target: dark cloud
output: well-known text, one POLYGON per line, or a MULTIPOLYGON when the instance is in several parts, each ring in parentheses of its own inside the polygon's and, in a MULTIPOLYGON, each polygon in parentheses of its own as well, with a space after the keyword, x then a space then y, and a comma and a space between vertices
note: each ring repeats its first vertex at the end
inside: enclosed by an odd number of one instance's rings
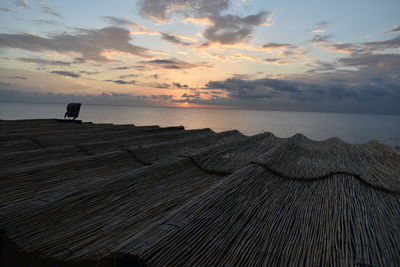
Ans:
POLYGON ((333 24, 333 22, 329 20, 322 20, 318 22, 315 24, 315 25, 320 28, 322 28, 327 26, 331 24, 333 24))
POLYGON ((395 49, 400 47, 400 35, 398 36, 388 40, 382 41, 368 42, 360 44, 348 43, 338 43, 326 45, 323 47, 333 52, 337 52, 353 54, 360 54, 371 53, 377 51, 381 51, 387 49, 395 49))
POLYGON ((147 96, 141 95, 136 95, 112 92, 106 92, 99 94, 65 94, 46 92, 35 91, 35 88, 25 88, 17 90, 11 90, 4 86, 4 89, 0 82, 0 99, 4 102, 51 103, 60 103, 64 104, 74 102, 79 102, 87 104, 124 105, 139 105, 154 106, 159 104, 152 101, 147 96))
POLYGON ((135 78, 141 75, 135 74, 127 74, 125 75, 120 75, 119 78, 122 79, 129 78, 130 77, 135 78))
POLYGON ((91 75, 95 75, 101 73, 100 71, 80 71, 81 74, 91 75))
POLYGON ((16 79, 25 80, 28 78, 24 76, 8 76, 10 77, 6 77, 10 79, 16 79))
POLYGON ((242 79, 246 80, 251 78, 253 75, 249 74, 233 74, 233 77, 238 79, 242 79))
POLYGON ((390 30, 385 32, 387 33, 396 32, 400 32, 400 24, 396 25, 390 30))
POLYGON ((365 49, 361 47, 358 45, 351 43, 337 43, 335 44, 325 45, 324 47, 329 50, 333 52, 347 53, 351 53, 351 54, 364 52, 365 49))
POLYGON ((37 24, 44 25, 42 24, 47 25, 55 26, 59 24, 55 21, 53 20, 52 20, 34 19, 36 20, 33 20, 31 21, 37 24))
POLYGON ((206 101, 202 99, 194 100, 194 103, 203 104, 226 105, 238 105, 250 107, 319 111, 359 112, 380 113, 400 113, 400 75, 400 54, 352 54, 347 57, 339 59, 337 63, 318 61, 310 66, 317 67, 305 74, 288 75, 275 79, 266 78, 253 80, 233 78, 220 81, 209 81, 204 89, 213 90, 219 89, 227 94, 228 98, 216 98, 206 101), (341 69, 349 66, 354 70, 341 69))
POLYGON ((190 94, 186 93, 182 94, 181 97, 188 98, 200 98, 200 92, 195 92, 194 94, 190 94))
POLYGON ((174 99, 170 102, 177 103, 196 103, 197 101, 201 101, 201 96, 200 98, 201 92, 197 91, 196 91, 192 94, 185 93, 181 95, 181 98, 184 98, 182 99, 174 99))
POLYGON ((172 34, 162 33, 161 34, 161 39, 162 39, 171 43, 180 45, 187 46, 192 45, 192 43, 185 42, 181 40, 178 36, 172 34))
POLYGON ((189 88, 189 86, 185 84, 181 84, 177 82, 173 82, 173 86, 176 86, 174 87, 182 89, 189 88))
POLYGON ((229 96, 234 98, 243 99, 259 99, 272 98, 282 93, 297 93, 301 91, 298 86, 295 82, 282 80, 272 79, 266 78, 262 79, 250 80, 244 80, 236 78, 232 78, 222 81, 211 81, 207 83, 206 87, 209 89, 222 89, 228 92, 229 96))
POLYGON ((50 73, 56 74, 64 76, 66 76, 74 78, 80 77, 80 75, 72 72, 66 71, 51 71, 50 73))
POLYGON ((281 59, 277 58, 266 58, 265 61, 267 62, 274 63, 272 62, 277 62, 281 59))
POLYGON ((324 43, 328 42, 331 37, 330 35, 322 35, 316 34, 318 35, 314 35, 312 39, 311 38, 310 43, 318 44, 323 43, 324 43))
POLYGON ((116 67, 112 69, 114 70, 126 70, 132 68, 128 66, 123 66, 121 67, 116 67))
POLYGON ((134 80, 129 81, 119 80, 106 80, 104 81, 111 82, 122 85, 135 85, 138 83, 134 80))
POLYGON ((61 14, 58 13, 56 8, 46 4, 47 3, 38 2, 41 3, 41 7, 40 7, 43 13, 60 18, 62 18, 61 14))
POLYGON ((167 89, 171 88, 171 85, 167 83, 163 83, 153 82, 147 83, 139 82, 134 80, 128 81, 117 79, 119 80, 113 80, 109 79, 104 81, 115 83, 121 85, 135 85, 139 86, 148 87, 159 89, 167 89))
POLYGON ((108 22, 114 25, 121 26, 127 26, 135 28, 139 30, 145 31, 149 30, 147 28, 134 22, 124 19, 114 17, 110 16, 103 16, 102 18, 108 22))
POLYGON ((44 65, 48 65, 65 66, 70 66, 71 64, 71 62, 60 61, 56 60, 49 60, 37 58, 18 58, 17 60, 27 63, 32 63, 44 65))
POLYGON ((298 46, 293 45, 286 43, 278 43, 270 42, 272 43, 268 43, 261 46, 261 48, 268 49, 279 49, 283 48, 284 49, 288 49, 297 48, 298 46))
POLYGON ((178 59, 172 58, 170 59, 158 59, 146 61, 140 61, 137 63, 141 64, 153 67, 153 68, 174 69, 190 69, 200 67, 211 67, 205 63, 189 63, 178 59))
POLYGON ((147 54, 149 50, 145 48, 131 44, 132 38, 129 31, 123 28, 115 27, 109 27, 95 30, 82 29, 74 34, 63 34, 53 35, 47 38, 29 34, 6 34, 4 33, 0 34, 0 48, 14 48, 37 52, 46 51, 54 51, 62 53, 69 52, 73 52, 80 53, 85 60, 102 61, 109 61, 109 59, 102 54, 105 50, 110 50, 127 53, 141 57, 151 57, 147 54))
POLYGON ((5 82, 1 81, 0 82, 0 86, 10 86, 13 84, 5 82))
POLYGON ((171 87, 170 84, 164 83, 145 83, 147 84, 143 84, 143 86, 146 86, 159 89, 169 89, 171 87))
POLYGON ((172 95, 151 95, 150 98, 156 100, 170 100, 174 98, 174 96, 172 95))
POLYGON ((208 27, 202 35, 211 43, 229 44, 233 44, 245 41, 249 39, 255 27, 264 24, 270 16, 270 12, 263 11, 253 15, 245 17, 241 17, 236 15, 227 14, 229 15, 214 15, 209 17, 210 21, 212 22, 212 26, 208 27))
POLYGON ((165 22, 169 20, 171 14, 178 14, 182 15, 186 17, 199 17, 206 16, 214 14, 218 14, 222 11, 227 9, 230 4, 230 0, 139 0, 137 4, 138 4, 139 12, 143 17, 150 19, 157 22, 165 22))
POLYGON ((5 12, 11 12, 12 10, 8 8, 0 8, 0 11, 5 12))
POLYGON ((400 54, 360 54, 358 55, 353 55, 349 57, 339 59, 339 62, 345 66, 356 67, 364 69, 366 68, 381 72, 384 71, 400 71, 400 54))
POLYGON ((112 68, 112 70, 128 70, 132 69, 140 71, 144 71, 147 70, 147 67, 142 65, 135 65, 133 66, 124 66, 112 68))
POLYGON ((30 9, 30 7, 28 3, 28 0, 18 0, 14 1, 14 3, 16 7, 16 8, 23 9, 30 9))
POLYGON ((325 71, 333 71, 337 69, 338 65, 335 63, 321 61, 317 60, 315 64, 310 64, 310 66, 314 67, 314 68, 306 72, 311 73, 325 71))
MULTIPOLYGON (((283 60, 284 59, 276 58, 266 58, 265 60, 264 58, 264 63, 268 64, 279 65, 288 65, 293 64, 292 62, 283 60)), ((287 52, 289 52, 288 50, 287 52)))
POLYGON ((363 44, 363 46, 369 49, 378 50, 393 48, 400 48, 400 35, 398 36, 393 38, 385 41, 377 42, 368 42, 363 44))
MULTIPOLYGON (((248 40, 255 27, 264 24, 270 16, 270 12, 262 11, 256 14, 243 17, 231 14, 222 14, 230 5, 231 0, 141 0, 138 2, 139 12, 143 17, 159 22, 167 22, 172 14, 178 14, 186 18, 203 19, 207 20, 211 25, 204 31, 203 35, 208 41, 199 46, 204 48, 213 43, 228 44, 233 44, 248 40)), ((185 45, 185 43, 173 36, 161 34, 163 39, 178 44, 185 45)))

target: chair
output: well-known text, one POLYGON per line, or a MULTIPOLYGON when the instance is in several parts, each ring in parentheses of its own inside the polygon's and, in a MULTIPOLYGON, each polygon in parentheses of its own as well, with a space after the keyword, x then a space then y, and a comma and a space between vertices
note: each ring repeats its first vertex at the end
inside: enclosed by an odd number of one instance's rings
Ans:
POLYGON ((72 117, 74 121, 79 115, 81 104, 82 103, 71 103, 67 105, 67 111, 64 116, 64 118, 68 117, 70 118, 72 117))

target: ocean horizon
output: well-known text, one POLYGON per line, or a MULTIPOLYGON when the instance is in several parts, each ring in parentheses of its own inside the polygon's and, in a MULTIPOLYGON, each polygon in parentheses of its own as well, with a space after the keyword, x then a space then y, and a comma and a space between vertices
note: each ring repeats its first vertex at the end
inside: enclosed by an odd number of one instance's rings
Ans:
MULTIPOLYGON (((313 140, 325 140, 332 137, 337 137, 349 143, 364 143, 372 140, 376 140, 390 146, 400 146, 400 115, 345 113, 311 112, 240 109, 187 108, 167 107, 124 106, 82 104, 79 119, 86 122, 122 124, 134 124, 140 126, 147 125, 174 126, 181 125, 188 129, 210 128, 216 132, 237 130, 246 135, 253 135, 265 132, 270 132, 279 137, 289 137, 300 133, 313 140)), ((0 119, 8 120, 19 119, 57 118, 63 118, 66 108, 66 104, 33 103, 0 103, 0 119)))

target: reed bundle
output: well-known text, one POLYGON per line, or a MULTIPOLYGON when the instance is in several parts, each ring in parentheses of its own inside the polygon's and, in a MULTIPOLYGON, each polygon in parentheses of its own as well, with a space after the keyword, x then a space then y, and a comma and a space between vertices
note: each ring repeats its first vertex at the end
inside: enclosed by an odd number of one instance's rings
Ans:
POLYGON ((116 266, 124 260, 131 264, 158 266, 204 265, 223 266, 400 266, 400 154, 393 149, 377 142, 361 144, 349 144, 335 138, 317 142, 300 135, 287 138, 280 138, 268 133, 247 137, 236 131, 215 133, 209 129, 186 130, 182 127, 171 127, 76 123, 70 125, 51 119, 39 120, 0 121, 0 224, 1 266, 116 266))

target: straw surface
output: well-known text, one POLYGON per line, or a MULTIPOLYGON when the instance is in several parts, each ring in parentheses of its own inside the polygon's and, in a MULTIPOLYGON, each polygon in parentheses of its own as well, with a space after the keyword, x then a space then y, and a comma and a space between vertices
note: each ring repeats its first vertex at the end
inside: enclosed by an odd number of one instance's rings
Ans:
POLYGON ((277 138, 271 132, 248 137, 237 131, 215 133, 209 129, 186 130, 182 127, 170 127, 99 124, 75 122, 69 123, 50 120, 34 120, 0 121, 0 224, 1 266, 115 266, 124 262, 154 266, 210 265, 215 266, 400 266, 400 153, 376 141, 359 145, 346 143, 337 138, 316 142, 298 134, 290 138, 277 138))

